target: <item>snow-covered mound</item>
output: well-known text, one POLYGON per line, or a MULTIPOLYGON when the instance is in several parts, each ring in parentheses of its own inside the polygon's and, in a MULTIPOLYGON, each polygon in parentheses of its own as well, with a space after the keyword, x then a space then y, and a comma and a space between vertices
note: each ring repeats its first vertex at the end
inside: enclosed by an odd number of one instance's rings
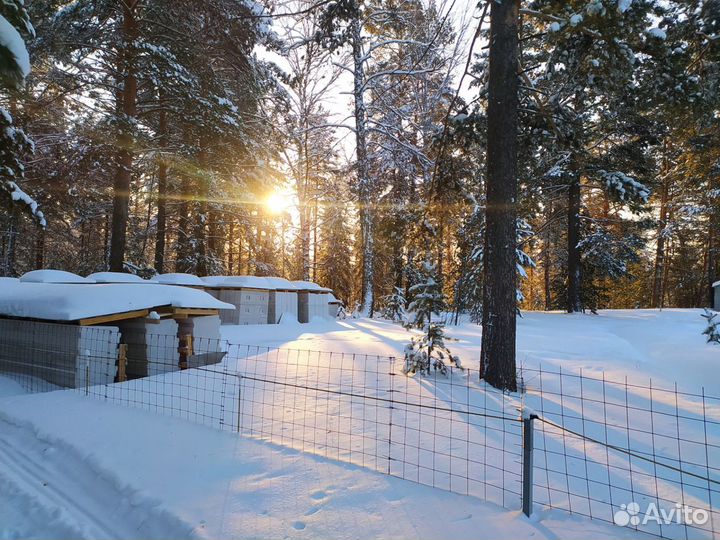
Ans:
POLYGON ((206 286, 206 283, 201 279, 195 275, 184 273, 167 273, 156 276, 152 281, 156 281, 157 283, 170 285, 193 286, 206 286))
POLYGON ((90 279, 97 283, 153 283, 143 279, 136 275, 120 272, 97 272, 86 276, 90 279))
POLYGON ((214 288, 246 288, 268 290, 274 290, 267 278, 255 276, 208 276, 203 279, 206 286, 210 286, 214 288))
POLYGON ((313 282, 305 281, 293 281, 292 284, 299 290, 305 291, 324 292, 332 292, 332 290, 321 286, 313 282))
POLYGON ((293 291, 297 289, 295 285, 287 279, 279 277, 268 277, 264 279, 266 279, 272 290, 280 290, 293 291))
POLYGON ((91 284, 29 283, 21 282, 5 284, 0 289, 0 315, 48 320, 71 321, 110 314, 167 306, 179 308, 223 309, 233 309, 232 305, 220 301, 203 291, 184 287, 150 284, 140 287, 134 284, 91 284))
POLYGON ((36 270, 25 273, 24 275, 20 277, 19 281, 25 283, 49 283, 60 284, 81 283, 85 284, 94 283, 93 279, 83 277, 73 273, 59 270, 44 269, 46 270, 36 270))

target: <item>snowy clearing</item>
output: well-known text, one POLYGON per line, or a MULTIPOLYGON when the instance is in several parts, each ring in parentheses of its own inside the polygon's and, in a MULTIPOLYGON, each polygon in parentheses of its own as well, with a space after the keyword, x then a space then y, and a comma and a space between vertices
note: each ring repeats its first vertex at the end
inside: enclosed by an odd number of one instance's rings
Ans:
MULTIPOLYGON (((703 385, 713 395, 720 395, 720 379, 714 376, 716 364, 720 359, 720 348, 707 344, 701 333, 704 328, 700 309, 666 309, 660 310, 608 310, 596 315, 532 312, 523 312, 523 317, 518 319, 517 359, 519 364, 535 368, 539 366, 578 372, 581 368, 589 373, 605 373, 607 377, 621 379, 627 375, 630 381, 645 384, 652 378, 659 386, 677 384, 690 391, 699 391, 703 385)), ((399 325, 388 321, 349 318, 345 320, 281 326, 222 326, 223 338, 232 343, 310 350, 402 357, 403 349, 412 334, 399 325)), ((448 347, 460 356, 465 366, 476 369, 480 356, 481 327, 465 321, 457 326, 447 325, 448 347)))
MULTIPOLYGON (((518 512, 519 450, 518 398, 494 394, 467 374, 455 373, 447 379, 399 376, 401 351, 410 333, 387 321, 361 319, 298 324, 222 327, 226 340, 258 346, 231 346, 223 364, 210 369, 176 372, 118 384, 88 388, 90 394, 113 403, 86 398, 81 390, 25 395, 16 383, 0 376, 0 419, 10 452, 22 449, 26 473, 0 459, 0 495, 13 503, 3 510, 2 537, 122 536, 225 537, 362 537, 589 538, 635 537, 640 533, 605 522, 630 495, 643 495, 638 502, 682 500, 701 508, 710 489, 641 459, 651 451, 691 473, 714 476, 720 429, 704 434, 711 453, 699 456, 701 448, 672 447, 680 432, 690 444, 709 423, 698 421, 697 404, 689 395, 673 405, 662 393, 646 396, 641 388, 602 386, 615 391, 602 398, 613 406, 630 398, 634 417, 625 419, 611 407, 582 408, 595 401, 601 388, 592 379, 604 370, 609 380, 631 380, 633 384, 672 388, 675 377, 686 391, 698 391, 703 383, 711 396, 720 394, 713 369, 720 351, 704 343, 700 310, 614 311, 595 316, 529 313, 520 321, 519 354, 529 372, 539 366, 588 375, 583 398, 564 398, 546 386, 544 395, 529 387, 524 406, 602 442, 629 445, 640 459, 609 453, 605 447, 556 432, 549 426, 536 427, 535 512, 530 520, 518 512), (70 462, 93 473, 68 476, 62 464, 70 462), (499 411, 511 421, 474 417, 482 411, 499 411), (102 525, 82 517, 83 511, 106 515, 102 525), (78 501, 77 506, 62 506, 57 492, 78 501), (393 386, 394 407, 387 405, 387 384, 393 386), (90 502, 71 495, 76 492, 95 493, 90 502), (682 411, 682 416, 666 422, 668 411, 682 411), (58 487, 55 493, 39 488, 44 483, 58 487), (592 521, 562 510, 600 518, 592 521), (125 503, 113 507, 107 502, 118 498, 125 503), (265 442, 236 435, 238 430, 265 442)), ((448 329, 455 340, 448 344, 470 368, 479 355, 480 328, 466 323, 448 329)), ((644 530, 684 539, 685 529, 644 530)), ((717 418, 720 408, 712 405, 706 417, 717 418)), ((566 397, 579 390, 570 386, 566 397)))

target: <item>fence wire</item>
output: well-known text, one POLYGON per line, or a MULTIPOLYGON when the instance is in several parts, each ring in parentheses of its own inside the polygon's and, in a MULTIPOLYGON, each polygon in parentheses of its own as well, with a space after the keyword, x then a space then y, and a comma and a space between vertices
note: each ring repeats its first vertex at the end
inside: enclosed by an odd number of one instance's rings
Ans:
POLYGON ((405 376, 400 358, 230 344, 216 340, 193 339, 190 349, 174 335, 140 333, 123 335, 113 328, 73 327, 60 331, 39 324, 31 331, 20 321, 0 327, 0 371, 34 393, 67 389, 118 404, 135 407, 361 466, 403 479, 490 501, 514 510, 521 508, 523 469, 522 411, 535 413, 532 492, 535 507, 563 511, 621 525, 623 515, 632 529, 672 539, 716 538, 719 524, 720 476, 720 397, 668 388, 606 379, 604 375, 524 368, 519 372, 522 394, 504 394, 479 381, 477 370, 450 368, 448 375, 405 376), (702 523, 644 521, 649 506, 666 512, 685 507, 705 512, 708 520, 702 523), (180 370, 181 357, 192 368, 180 370))
POLYGON ((535 504, 541 507, 564 510, 582 516, 626 526, 654 535, 672 539, 717 538, 720 518, 720 397, 706 395, 704 388, 700 393, 681 392, 676 385, 662 388, 649 379, 647 385, 628 382, 627 377, 620 380, 610 380, 603 374, 596 375, 555 370, 525 368, 521 373, 526 390, 525 402, 539 417, 535 431, 533 492, 535 504))

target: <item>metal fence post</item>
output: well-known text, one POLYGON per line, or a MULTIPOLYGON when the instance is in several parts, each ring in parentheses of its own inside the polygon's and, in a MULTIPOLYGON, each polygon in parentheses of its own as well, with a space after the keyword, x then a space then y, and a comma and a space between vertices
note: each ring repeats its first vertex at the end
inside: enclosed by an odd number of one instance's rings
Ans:
POLYGON ((241 420, 242 398, 242 376, 239 372, 237 375, 238 381, 238 391, 237 414, 237 432, 240 433, 241 431, 241 420))
POLYGON ((525 515, 529 517, 532 513, 533 501, 533 422, 537 415, 531 414, 523 417, 523 473, 522 496, 522 510, 525 515))

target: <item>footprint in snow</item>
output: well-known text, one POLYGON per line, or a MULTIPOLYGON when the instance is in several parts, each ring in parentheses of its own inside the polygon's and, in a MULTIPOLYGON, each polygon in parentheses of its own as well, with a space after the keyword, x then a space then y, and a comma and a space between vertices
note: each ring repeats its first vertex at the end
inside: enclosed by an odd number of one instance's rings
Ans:
POLYGON ((293 523, 293 527, 297 530, 301 530, 305 529, 306 525, 305 523, 301 521, 296 521, 298 522, 293 523))

